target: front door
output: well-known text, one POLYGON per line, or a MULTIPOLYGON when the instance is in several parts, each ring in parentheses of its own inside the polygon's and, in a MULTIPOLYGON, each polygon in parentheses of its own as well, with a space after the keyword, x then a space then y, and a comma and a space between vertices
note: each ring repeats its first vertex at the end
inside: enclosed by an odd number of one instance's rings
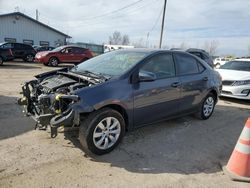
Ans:
POLYGON ((60 62, 75 62, 74 57, 74 55, 71 47, 68 47, 66 48, 61 51, 61 55, 59 57, 60 62))
POLYGON ((134 91, 134 125, 137 126, 154 122, 168 117, 169 116, 177 114, 179 110, 180 88, 180 80, 176 76, 175 64, 173 60, 172 53, 161 53, 154 56, 144 63, 139 70, 139 74, 148 73, 152 73, 156 76, 156 80, 149 82, 140 82, 133 85, 134 91))

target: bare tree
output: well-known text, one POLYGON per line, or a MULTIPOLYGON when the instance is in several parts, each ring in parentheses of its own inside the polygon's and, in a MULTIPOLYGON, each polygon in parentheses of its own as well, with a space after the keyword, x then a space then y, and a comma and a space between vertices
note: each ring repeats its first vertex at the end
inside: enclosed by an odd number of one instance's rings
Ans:
POLYGON ((109 44, 118 45, 122 43, 122 37, 120 32, 119 31, 115 31, 112 36, 109 36, 109 44))
POLYGON ((215 40, 208 42, 207 40, 204 44, 204 48, 203 46, 204 50, 205 50, 212 56, 214 56, 216 54, 219 44, 219 42, 215 40))
POLYGON ((129 37, 126 33, 124 36, 123 34, 122 41, 122 45, 129 45, 130 41, 129 37))
POLYGON ((111 35, 113 36, 109 36, 109 44, 116 45, 128 45, 130 43, 129 36, 126 34, 122 36, 121 32, 117 31, 116 31, 111 35))

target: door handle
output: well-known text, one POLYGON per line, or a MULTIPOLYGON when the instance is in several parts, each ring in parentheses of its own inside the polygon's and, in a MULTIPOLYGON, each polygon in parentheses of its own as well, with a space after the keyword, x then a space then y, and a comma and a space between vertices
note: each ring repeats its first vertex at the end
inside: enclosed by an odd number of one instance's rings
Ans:
POLYGON ((172 83, 171 86, 173 87, 177 87, 181 85, 181 83, 179 82, 174 82, 176 83, 172 83))
POLYGON ((208 77, 205 77, 201 80, 205 81, 208 81, 208 77))

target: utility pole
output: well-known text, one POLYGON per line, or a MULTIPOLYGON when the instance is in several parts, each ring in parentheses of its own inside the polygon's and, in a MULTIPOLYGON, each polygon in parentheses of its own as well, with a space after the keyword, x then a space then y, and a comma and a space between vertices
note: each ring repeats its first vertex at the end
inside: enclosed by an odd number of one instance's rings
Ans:
POLYGON ((162 19, 161 32, 160 39, 159 48, 163 47, 162 46, 162 41, 164 28, 165 14, 166 10, 167 0, 164 0, 164 6, 162 19))
POLYGON ((39 18, 38 19, 39 14, 38 9, 36 9, 36 19, 38 22, 39 18))

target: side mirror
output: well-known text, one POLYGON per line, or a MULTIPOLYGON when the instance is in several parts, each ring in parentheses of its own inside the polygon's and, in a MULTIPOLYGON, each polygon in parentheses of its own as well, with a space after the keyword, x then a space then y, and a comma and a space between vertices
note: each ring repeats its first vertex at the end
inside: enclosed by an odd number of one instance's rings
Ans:
POLYGON ((156 75, 154 73, 150 72, 140 71, 139 74, 139 82, 151 82, 156 80, 156 75))

